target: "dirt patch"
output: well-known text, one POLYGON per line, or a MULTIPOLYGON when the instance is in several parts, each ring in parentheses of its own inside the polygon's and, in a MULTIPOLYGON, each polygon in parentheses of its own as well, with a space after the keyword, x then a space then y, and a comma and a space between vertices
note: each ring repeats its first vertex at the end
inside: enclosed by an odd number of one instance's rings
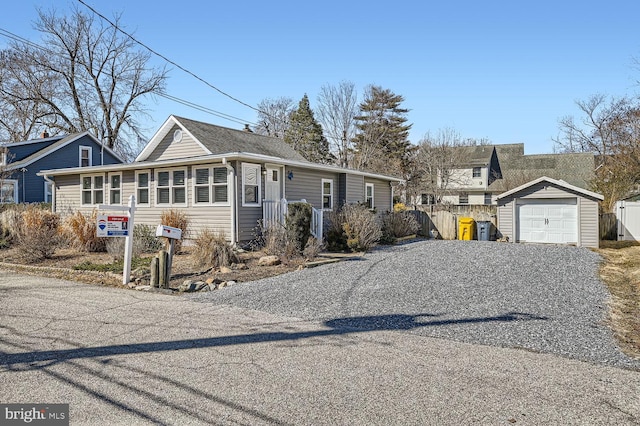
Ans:
POLYGON ((614 334, 618 341, 621 348, 625 354, 635 358, 640 358, 640 242, 603 242, 599 251, 604 260, 600 269, 600 277, 607 286, 611 295, 610 304, 610 321, 614 334))
MULTIPOLYGON (((45 259, 34 265, 23 260, 16 249, 2 249, 0 253, 0 267, 26 273, 72 280, 94 284, 120 286, 122 281, 122 273, 83 271, 73 270, 76 266, 86 262, 97 264, 109 264, 114 262, 114 257, 106 253, 86 253, 68 249, 58 249, 51 259, 45 259)), ((195 262, 187 247, 183 252, 174 256, 170 288, 177 288, 183 281, 187 279, 204 281, 209 278, 216 278, 225 281, 247 282, 278 275, 296 270, 304 264, 304 258, 296 259, 273 266, 258 266, 258 260, 265 254, 260 251, 248 251, 238 253, 240 268, 233 269, 229 272, 223 273, 218 270, 199 270, 194 267, 195 262)), ((134 276, 141 279, 143 285, 149 277, 148 272, 141 268, 135 272, 134 276)), ((154 257, 153 253, 142 257, 154 257)))

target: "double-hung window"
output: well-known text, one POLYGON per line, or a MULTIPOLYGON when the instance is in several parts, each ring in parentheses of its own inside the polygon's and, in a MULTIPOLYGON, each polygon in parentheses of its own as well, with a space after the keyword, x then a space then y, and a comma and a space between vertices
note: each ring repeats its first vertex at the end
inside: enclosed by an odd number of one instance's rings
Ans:
POLYGON ((84 205, 100 204, 104 203, 104 175, 81 175, 81 204, 84 205))
POLYGON ((365 186, 365 202, 366 206, 370 209, 374 209, 374 184, 372 183, 366 183, 365 186))
POLYGON ((116 205, 120 205, 121 203, 122 173, 109 173, 109 204, 116 205))
POLYGON ((11 179, 0 179, 0 203, 18 203, 18 181, 11 179))
POLYGON ((261 166, 257 164, 242 163, 242 206, 261 206, 261 166))
POLYGON ((224 204, 228 203, 227 167, 208 167, 206 168, 194 168, 194 205, 215 204, 224 204))
POLYGON ((150 204, 149 192, 150 188, 150 170, 146 170, 142 171, 136 171, 136 199, 137 205, 145 206, 149 206, 150 204))
POLYGON ((329 179, 322 179, 322 208, 328 210, 333 209, 333 180, 329 179))
POLYGON ((177 205, 186 206, 186 191, 187 171, 185 167, 184 169, 158 170, 155 172, 156 192, 156 205, 177 205))
POLYGON ((481 178, 482 176, 482 174, 481 167, 473 167, 472 172, 472 177, 475 178, 481 178))
POLYGON ((82 167, 88 167, 92 166, 92 147, 88 146, 79 146, 79 166, 82 167))

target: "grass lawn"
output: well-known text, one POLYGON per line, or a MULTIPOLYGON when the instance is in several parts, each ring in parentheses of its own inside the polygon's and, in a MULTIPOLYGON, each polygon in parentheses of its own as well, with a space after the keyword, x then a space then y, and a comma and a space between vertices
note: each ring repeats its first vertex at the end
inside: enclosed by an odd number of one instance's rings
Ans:
POLYGON ((611 294, 610 305, 610 319, 612 328, 622 350, 628 355, 636 358, 640 357, 640 242, 630 241, 615 242, 611 241, 601 241, 601 245, 598 251, 604 259, 600 269, 600 277, 607 286, 611 294))

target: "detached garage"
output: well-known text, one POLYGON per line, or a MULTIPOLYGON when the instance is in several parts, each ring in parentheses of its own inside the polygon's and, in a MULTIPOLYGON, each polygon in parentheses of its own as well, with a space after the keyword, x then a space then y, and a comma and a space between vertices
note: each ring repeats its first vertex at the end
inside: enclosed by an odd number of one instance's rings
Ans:
POLYGON ((503 235, 508 237, 510 241, 536 243, 569 244, 586 247, 599 247, 599 213, 598 204, 604 197, 599 194, 571 185, 563 181, 546 177, 542 177, 521 186, 501 194, 497 197, 498 205, 498 228, 503 235))

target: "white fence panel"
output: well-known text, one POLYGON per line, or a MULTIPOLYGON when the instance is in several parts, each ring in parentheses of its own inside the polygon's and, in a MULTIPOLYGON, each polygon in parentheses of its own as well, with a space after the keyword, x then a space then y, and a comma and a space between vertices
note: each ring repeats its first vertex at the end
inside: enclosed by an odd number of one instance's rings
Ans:
POLYGON ((634 202, 618 201, 616 204, 616 215, 618 219, 618 240, 633 240, 640 241, 640 202, 634 202))

